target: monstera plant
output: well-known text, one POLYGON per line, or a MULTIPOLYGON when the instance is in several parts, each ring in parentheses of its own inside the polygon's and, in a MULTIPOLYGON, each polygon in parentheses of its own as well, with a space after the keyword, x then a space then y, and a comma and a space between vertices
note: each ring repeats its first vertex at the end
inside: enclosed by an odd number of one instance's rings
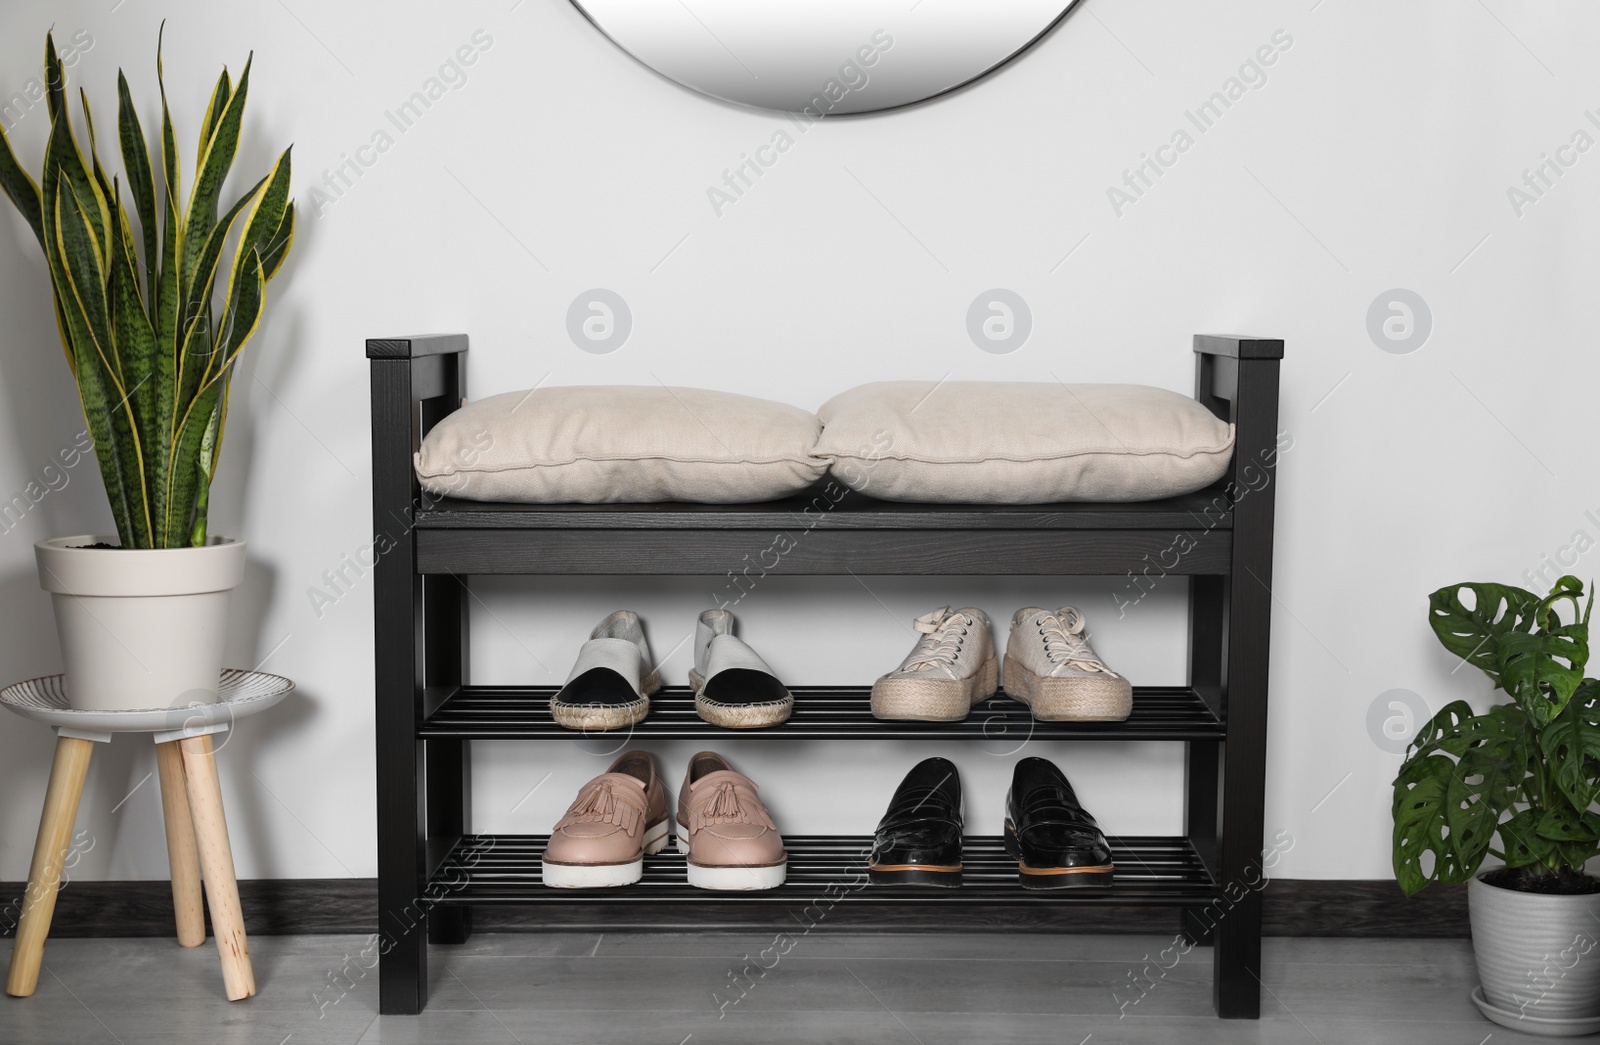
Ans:
POLYGON ((78 389, 122 548, 171 548, 206 544, 209 493, 225 432, 231 376, 240 352, 257 328, 263 309, 265 284, 279 272, 292 244, 291 153, 285 149, 272 170, 218 217, 220 195, 238 148, 249 86, 250 60, 235 85, 223 70, 201 124, 193 179, 185 199, 179 148, 167 101, 158 41, 157 76, 161 91, 160 184, 126 79, 119 71, 117 136, 123 175, 109 175, 98 156, 96 131, 87 95, 79 92, 87 150, 75 135, 62 67, 51 35, 46 37, 45 64, 50 132, 39 182, 22 169, 4 132, 0 129, 0 188, 23 215, 42 247, 52 285, 56 323, 78 389), (236 246, 225 262, 225 246, 236 232, 236 246))
POLYGON ((1585 872, 1586 864, 1600 853, 1600 682, 1584 677, 1592 600, 1576 577, 1562 576, 1544 597, 1515 586, 1469 582, 1440 589, 1430 596, 1429 622, 1448 652, 1480 669, 1508 699, 1479 715, 1462 699, 1448 704, 1418 733, 1393 784, 1393 867, 1400 887, 1411 896, 1432 882, 1468 882, 1469 916, 1482 989, 1473 998, 1489 1019, 1515 1028, 1531 1017, 1580 1030, 1600 1016, 1600 956, 1584 958, 1600 946, 1600 882, 1585 872), (1489 857, 1504 865, 1479 873, 1489 857))
POLYGON ((247 61, 236 84, 223 70, 201 121, 192 177, 187 185, 167 99, 158 37, 156 68, 162 103, 157 167, 127 83, 119 71, 116 141, 122 172, 109 173, 98 151, 96 127, 86 93, 79 92, 84 139, 75 132, 63 66, 49 34, 44 57, 50 129, 38 182, 23 170, 5 133, 0 129, 0 189, 12 201, 40 243, 53 293, 53 314, 93 444, 117 533, 45 539, 35 543, 41 585, 51 593, 62 644, 67 698, 75 707, 100 710, 163 707, 218 700, 229 594, 244 576, 245 541, 208 533, 210 494, 226 427, 231 377, 241 352, 261 322, 266 284, 281 270, 294 237, 290 152, 286 149, 268 174, 219 214, 222 191, 240 144, 252 62, 247 61))
POLYGON ((1499 858, 1525 882, 1580 877, 1586 862, 1600 853, 1600 816, 1592 808, 1600 794, 1600 682, 1584 678, 1592 595, 1585 602, 1582 582, 1566 575, 1543 597, 1518 587, 1474 582, 1440 589, 1430 597, 1429 623, 1446 650, 1483 671, 1511 699, 1476 715, 1464 700, 1449 703, 1417 734, 1394 785, 1394 868, 1399 884, 1410 896, 1432 881, 1461 882, 1475 876, 1487 855, 1499 858))

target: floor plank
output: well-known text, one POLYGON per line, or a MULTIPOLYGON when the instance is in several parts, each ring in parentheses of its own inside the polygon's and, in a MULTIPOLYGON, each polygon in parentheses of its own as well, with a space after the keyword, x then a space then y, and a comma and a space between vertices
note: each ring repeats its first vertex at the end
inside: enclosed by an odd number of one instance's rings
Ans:
POLYGON ((1211 1016, 1211 951, 1198 947, 1164 970, 1153 960, 1174 942, 1163 935, 856 934, 825 931, 799 935, 774 951, 775 933, 764 930, 715 934, 631 933, 478 934, 467 945, 434 948, 430 1006, 421 1017, 377 1017, 377 974, 370 966, 373 937, 362 935, 252 938, 260 996, 242 1003, 225 1002, 213 945, 188 950, 162 938, 51 940, 38 992, 30 999, 0 999, 0 1042, 19 1045, 280 1045, 517 1045, 789 1043, 984 1045, 1149 1045, 1177 1041, 1199 1045, 1481 1045, 1510 1045, 1537 1040, 1485 1023, 1467 998, 1476 980, 1469 940, 1269 938, 1263 954, 1263 1020, 1222 1022, 1211 1016))

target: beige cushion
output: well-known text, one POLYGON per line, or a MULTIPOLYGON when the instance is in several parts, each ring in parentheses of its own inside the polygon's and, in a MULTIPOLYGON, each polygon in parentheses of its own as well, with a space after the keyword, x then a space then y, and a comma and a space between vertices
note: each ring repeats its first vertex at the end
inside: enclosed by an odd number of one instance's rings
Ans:
POLYGON ((433 494, 488 501, 605 503, 670 501, 730 503, 775 499, 808 488, 826 472, 829 462, 812 454, 821 424, 813 414, 791 406, 723 392, 660 386, 550 387, 493 396, 467 405, 447 416, 429 432, 414 460, 422 488, 433 494))
POLYGON ((1163 498, 1204 488, 1224 474, 1232 453, 1233 429, 1191 398, 1166 390, 1134 385, 1091 384, 903 381, 866 384, 837 395, 818 411, 825 427, 815 453, 835 459, 834 474, 849 487, 886 500, 1002 504, 1084 501, 1125 502, 1163 498))

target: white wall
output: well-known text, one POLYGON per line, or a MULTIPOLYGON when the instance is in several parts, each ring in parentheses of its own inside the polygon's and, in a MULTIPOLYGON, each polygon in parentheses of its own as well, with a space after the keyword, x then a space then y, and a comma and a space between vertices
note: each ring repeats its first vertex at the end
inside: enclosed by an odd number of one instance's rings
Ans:
MULTIPOLYGON (((1424 621, 1425 593, 1455 579, 1516 581, 1583 531, 1600 539, 1600 496, 1591 459, 1598 154, 1585 156, 1519 217, 1506 189, 1582 126, 1600 94, 1592 53, 1600 12, 1582 3, 1451 2, 1090 0, 1038 48, 977 87, 910 112, 817 125, 720 218, 705 190, 787 121, 692 95, 627 59, 563 0, 437 4, 10 2, 0 14, 0 95, 36 77, 45 28, 95 41, 72 72, 112 128, 116 67, 126 68, 147 127, 155 125, 154 43, 167 15, 167 79, 186 161, 216 68, 257 57, 238 188, 293 140, 301 235, 236 387, 213 528, 249 538, 252 569, 238 596, 231 662, 292 675, 300 686, 289 704, 240 730, 221 760, 241 877, 374 875, 370 583, 315 614, 308 590, 371 539, 365 337, 453 329, 472 334, 471 383, 478 395, 546 382, 708 385, 813 407, 852 383, 896 377, 1143 382, 1189 391, 1194 331, 1247 332, 1286 339, 1282 416, 1295 448, 1281 460, 1267 827, 1297 839, 1280 870, 1291 878, 1387 876, 1389 783, 1400 759, 1374 742, 1368 712, 1381 693, 1410 689, 1434 709, 1460 695, 1484 704, 1488 686, 1438 649, 1424 621), (1106 192, 1279 29, 1293 37, 1269 75, 1120 217, 1106 192), (467 76, 331 204, 313 202, 313 188, 479 29, 491 40, 467 76), (1009 356, 979 352, 964 330, 967 304, 990 287, 1013 288, 1033 307, 1032 339, 1009 356), (591 286, 620 292, 636 317, 631 340, 607 356, 579 352, 564 331, 568 303, 591 286), (1434 329, 1415 353, 1382 352, 1367 334, 1368 305, 1396 286, 1427 300, 1434 329)), ((1110 580, 770 579, 738 607, 746 637, 793 683, 864 682, 900 660, 910 617, 947 602, 981 604, 1002 621, 1027 601, 1084 606, 1106 658, 1141 683, 1182 681, 1181 584, 1168 584, 1119 620, 1110 580)), ((639 608, 662 652, 685 637, 717 579, 613 580, 477 581, 474 670, 479 681, 559 682, 592 622, 619 605, 639 608)), ((757 779, 784 829, 869 831, 904 768, 935 749, 958 759, 968 777, 971 830, 997 831, 1011 745, 779 744, 713 740, 757 779)), ((9 210, 0 221, 0 493, 22 493, 82 427, 47 305, 48 288, 31 234, 9 210)), ((0 676, 9 681, 59 669, 53 622, 34 575, 31 541, 109 525, 92 463, 0 537, 0 676)), ((97 754, 80 822, 96 843, 79 867, 85 877, 161 878, 166 872, 151 751, 126 739, 97 754)), ((1178 745, 1033 745, 1061 762, 1108 829, 1128 833, 1180 828, 1178 745)), ((575 740, 569 745, 477 745, 476 828, 545 831, 609 745, 575 740)), ((51 748, 41 727, 0 721, 0 879, 25 876, 51 748)), ((19 151, 36 167, 47 128, 42 104, 10 127, 19 151)), ((688 747, 662 746, 675 788, 688 747)), ((680 646, 665 668, 679 682, 688 663, 680 646)))

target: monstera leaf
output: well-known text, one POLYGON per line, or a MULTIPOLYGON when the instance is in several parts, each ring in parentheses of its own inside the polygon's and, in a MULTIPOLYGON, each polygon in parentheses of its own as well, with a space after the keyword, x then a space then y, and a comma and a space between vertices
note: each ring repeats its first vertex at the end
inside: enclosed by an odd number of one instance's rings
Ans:
POLYGON ((1543 600, 1525 589, 1490 583, 1463 583, 1441 589, 1430 596, 1430 624, 1444 648, 1483 670, 1497 686, 1513 696, 1535 720, 1545 725, 1558 716, 1582 680, 1589 653, 1588 632, 1589 606, 1578 606, 1584 590, 1581 581, 1569 575, 1561 577, 1543 600), (1570 601, 1575 621, 1564 624, 1556 607, 1570 601), (1460 596, 1463 591, 1471 593, 1473 605, 1469 608, 1460 596))
POLYGON ((1461 881, 1465 876, 1449 834, 1447 793, 1456 762, 1441 754, 1408 760, 1394 782, 1393 819, 1393 865, 1398 883, 1409 897, 1432 881, 1461 881), (1431 871, 1423 868, 1430 854, 1432 858, 1431 871))
POLYGON ((1463 881, 1475 873, 1486 856, 1503 815, 1514 807, 1528 775, 1526 716, 1514 705, 1499 706, 1484 716, 1475 715, 1464 701, 1455 701, 1440 711, 1420 732, 1394 785, 1394 866, 1398 882, 1409 896, 1432 881, 1463 881), (1432 871, 1424 869, 1426 855, 1432 854, 1432 871))
POLYGON ((1587 810, 1600 799, 1600 682, 1587 678, 1580 685, 1562 712, 1540 735, 1542 754, 1553 771, 1554 782, 1575 808, 1587 810))
POLYGON ((1497 686, 1501 686, 1499 644, 1506 635, 1530 632, 1536 623, 1536 613, 1542 601, 1537 596, 1521 588, 1491 583, 1462 583, 1439 589, 1430 596, 1429 622, 1440 642, 1449 652, 1483 670, 1497 686), (1469 608, 1460 597, 1462 591, 1471 592, 1473 605, 1469 608))
POLYGON ((1464 723, 1463 731, 1470 739, 1451 776, 1447 790, 1448 822, 1459 863, 1475 870, 1489 850, 1501 818, 1516 807, 1531 772, 1536 745, 1526 716, 1516 705, 1501 705, 1464 723))
POLYGON ((1531 808, 1518 813, 1500 825, 1499 832, 1503 845, 1506 864, 1510 867, 1547 866, 1559 857, 1557 843, 1539 835, 1537 829, 1542 813, 1531 808))

